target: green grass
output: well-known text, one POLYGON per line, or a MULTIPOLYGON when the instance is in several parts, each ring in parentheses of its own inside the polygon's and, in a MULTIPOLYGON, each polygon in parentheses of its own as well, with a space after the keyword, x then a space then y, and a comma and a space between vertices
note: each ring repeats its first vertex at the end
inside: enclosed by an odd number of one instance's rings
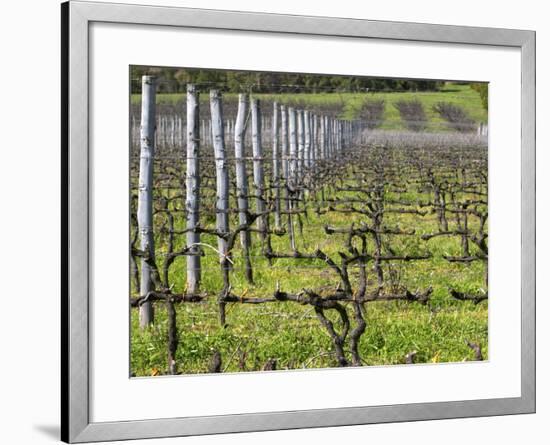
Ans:
MULTIPOLYGON (((310 108, 341 107, 343 111, 341 117, 345 119, 353 119, 357 117, 361 106, 365 100, 385 100, 385 114, 382 129, 405 129, 398 112, 394 105, 398 100, 406 100, 417 99, 423 103, 432 130, 446 129, 445 121, 433 110, 433 106, 439 101, 448 102, 461 107, 476 122, 487 123, 487 111, 483 106, 479 94, 467 85, 450 83, 445 85, 439 92, 389 92, 357 93, 303 93, 281 94, 265 94, 255 95, 261 99, 290 104, 307 104, 310 108)), ((184 94, 159 94, 156 101, 160 104, 176 104, 184 99, 184 94)), ((140 94, 133 94, 131 99, 133 104, 140 104, 140 94)), ((226 97, 234 99, 235 94, 228 93, 226 97)), ((208 96, 203 93, 201 101, 206 101, 208 96)))
MULTIPOLYGON (((203 305, 180 305, 176 314, 179 333, 179 345, 176 356, 180 371, 184 373, 196 373, 207 372, 210 358, 215 350, 219 350, 223 358, 223 369, 227 372, 239 371, 239 351, 247 351, 247 371, 259 370, 269 358, 277 358, 278 369, 334 367, 336 362, 332 354, 332 343, 326 332, 322 330, 312 310, 292 303, 279 303, 258 308, 246 305, 231 305, 229 311, 229 326, 225 329, 218 327, 215 304, 210 303, 203 305)), ((466 344, 466 340, 480 343, 485 355, 487 350, 487 304, 457 303, 432 310, 416 303, 394 303, 380 302, 368 304, 367 329, 361 339, 360 352, 365 365, 387 365, 404 363, 404 356, 413 350, 417 352, 416 361, 420 363, 443 362, 457 362, 474 359, 473 354, 466 344)), ((131 370, 139 377, 166 372, 167 352, 166 346, 167 326, 165 309, 157 305, 156 324, 132 340, 131 370)), ((136 311, 132 311, 132 330, 138 331, 136 311)))
MULTIPOLYGON (((457 362, 473 359, 473 352, 466 346, 467 341, 478 343, 487 358, 488 332, 488 305, 452 300, 448 288, 477 293, 484 287, 484 267, 481 261, 469 265, 447 262, 442 255, 461 255, 459 237, 438 237, 428 241, 421 240, 420 235, 437 231, 436 215, 387 214, 384 223, 391 227, 415 228, 415 236, 391 236, 391 246, 396 252, 409 254, 431 252, 433 256, 430 260, 395 263, 389 266, 395 271, 394 286, 403 285, 413 291, 433 286, 433 296, 428 306, 405 301, 367 303, 367 330, 361 339, 360 354, 366 365, 382 365, 403 363, 405 355, 413 350, 417 351, 417 362, 457 362)), ((239 353, 246 352, 246 370, 259 370, 268 359, 277 358, 278 369, 312 367, 330 367, 336 365, 331 339, 318 321, 312 308, 294 303, 269 303, 260 305, 230 304, 227 311, 228 326, 224 329, 219 326, 215 296, 223 286, 217 255, 208 248, 202 260, 202 288, 212 296, 206 303, 177 305, 177 319, 179 342, 176 358, 180 371, 184 373, 206 372, 212 352, 218 350, 222 354, 224 371, 239 371, 239 353)), ((334 287, 339 278, 319 260, 277 259, 271 264, 261 255, 259 239, 253 235, 253 261, 255 285, 251 286, 245 280, 240 248, 234 250, 234 269, 231 275, 232 293, 252 297, 271 296, 278 282, 282 291, 297 292, 304 288, 334 287)), ((165 307, 160 302, 157 306, 155 326, 142 331, 138 328, 137 310, 132 310, 131 368, 138 377, 167 372, 167 320, 165 307)), ((336 260, 345 241, 344 235, 325 235, 323 225, 347 227, 353 222, 365 221, 363 216, 331 212, 319 217, 310 211, 309 222, 304 220, 304 238, 298 237, 298 250, 308 252, 318 247, 336 260)), ((185 258, 179 257, 170 270, 170 281, 175 292, 183 292, 186 279, 185 258)), ((290 252, 288 236, 274 237, 272 239, 273 251, 290 252)), ((370 267, 368 273, 369 290, 375 289, 375 273, 370 267)), ((216 247, 216 238, 204 235, 201 241, 216 247)), ((401 198, 427 199, 418 193, 401 194, 401 198)), ((330 311, 326 311, 337 328, 341 325, 330 311)), ((176 228, 183 228, 183 218, 176 218, 176 228)), ((163 241, 157 237, 157 250, 163 251, 163 241)), ((357 271, 352 269, 351 281, 357 283, 357 271)), ((183 237, 177 237, 176 251, 184 242, 183 237)), ((201 222, 213 228, 214 220, 201 222)), ((349 192, 347 196, 356 197, 355 193, 349 192)), ((155 224, 162 223, 160 215, 155 224)), ((392 282, 386 269, 386 277, 392 282)))

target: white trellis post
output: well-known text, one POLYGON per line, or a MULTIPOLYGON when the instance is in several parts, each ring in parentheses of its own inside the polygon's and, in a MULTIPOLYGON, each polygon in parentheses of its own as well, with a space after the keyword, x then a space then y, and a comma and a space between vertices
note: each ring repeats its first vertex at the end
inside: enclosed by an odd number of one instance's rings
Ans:
POLYGON ((329 159, 332 158, 333 154, 333 136, 332 119, 331 117, 327 117, 327 137, 328 145, 327 150, 329 159))
POLYGON ((192 294, 198 292, 200 284, 201 270, 200 256, 198 254, 200 250, 197 244, 200 243, 200 234, 195 230, 199 223, 200 195, 200 176, 199 172, 200 146, 199 121, 199 95, 194 84, 187 84, 187 126, 186 193, 186 225, 187 231, 186 238, 187 246, 193 246, 190 252, 196 255, 187 255, 187 291, 192 294))
POLYGON ((340 125, 340 121, 337 119, 335 119, 335 141, 336 153, 340 154, 341 150, 341 138, 340 125))
POLYGON ((285 211, 287 212, 288 222, 288 230, 291 249, 296 250, 292 217, 291 211, 292 207, 290 188, 289 186, 292 176, 292 163, 293 157, 292 153, 296 151, 295 118, 294 110, 292 108, 288 108, 288 114, 286 106, 282 105, 281 108, 281 154, 283 161, 283 179, 285 194, 285 211))
POLYGON ((310 118, 310 114, 308 110, 304 110, 304 117, 303 115, 304 121, 304 163, 307 168, 311 167, 310 166, 311 158, 311 137, 310 118))
MULTIPOLYGON (((154 259, 153 216, 153 169, 156 116, 156 79, 152 76, 144 75, 142 79, 142 96, 140 142, 140 164, 137 215, 140 237, 140 249, 149 259, 154 259)), ((151 276, 151 268, 146 258, 142 256, 141 265, 140 296, 145 297, 154 288, 151 276)), ((154 311, 151 301, 147 301, 140 305, 139 319, 142 329, 154 322, 154 311)))
POLYGON ((278 103, 274 101, 273 106, 272 129, 272 140, 273 144, 272 149, 272 155, 273 167, 272 176, 275 198, 275 228, 280 229, 281 225, 280 202, 280 173, 279 144, 279 122, 278 124, 279 107, 278 103))
MULTIPOLYGON (((246 168, 245 149, 245 143, 246 127, 248 108, 248 96, 245 94, 239 94, 237 116, 235 126, 234 138, 235 154, 237 203, 239 212, 239 224, 243 225, 247 224, 247 214, 249 209, 248 196, 248 181, 246 168)), ((253 274, 250 259, 250 251, 251 239, 249 230, 245 230, 240 232, 240 238, 245 264, 245 275, 249 283, 253 283, 253 274)))
POLYGON ((326 129, 325 116, 321 116, 320 119, 320 155, 321 159, 326 159, 326 129))
MULTIPOLYGON (((216 169, 216 227, 219 233, 229 233, 229 220, 228 216, 229 202, 229 179, 224 138, 223 117, 221 94, 218 90, 210 90, 210 97, 211 118, 212 138, 216 169)), ((225 260, 227 256, 227 242, 222 237, 218 237, 218 248, 221 262, 225 260)))
POLYGON ((315 166, 318 158, 318 138, 317 140, 318 134, 318 117, 316 114, 312 115, 312 129, 313 127, 312 136, 312 151, 311 149, 312 156, 312 160, 313 166, 315 166))
POLYGON ((297 110, 298 136, 298 159, 297 174, 301 177, 303 171, 304 163, 305 136, 304 133, 304 110, 297 110))
POLYGON ((281 150, 280 155, 282 167, 282 176, 285 181, 283 185, 286 189, 286 181, 288 177, 289 172, 288 151, 288 117, 287 110, 285 105, 280 105, 281 121, 281 150))
POLYGON ((255 188, 256 200, 256 212, 262 214, 258 219, 258 228, 262 240, 265 240, 267 235, 267 215, 263 214, 266 212, 265 189, 263 164, 262 135, 262 125, 260 104, 258 99, 253 99, 251 103, 252 133, 253 165, 253 176, 255 188))
MULTIPOLYGON (((216 169, 216 230, 221 235, 229 234, 229 175, 226 154, 224 135, 223 114, 221 93, 217 90, 210 90, 210 105, 211 117, 210 124, 216 169)), ((220 265, 222 270, 224 283, 224 290, 220 293, 218 301, 219 311, 219 320, 222 327, 226 327, 226 317, 224 297, 229 288, 230 253, 228 250, 228 242, 222 236, 218 236, 218 248, 220 261, 220 265)))
POLYGON ((295 188, 295 183, 297 176, 297 144, 296 121, 296 110, 290 106, 288 109, 289 133, 289 145, 290 149, 289 154, 289 184, 291 188, 295 188))

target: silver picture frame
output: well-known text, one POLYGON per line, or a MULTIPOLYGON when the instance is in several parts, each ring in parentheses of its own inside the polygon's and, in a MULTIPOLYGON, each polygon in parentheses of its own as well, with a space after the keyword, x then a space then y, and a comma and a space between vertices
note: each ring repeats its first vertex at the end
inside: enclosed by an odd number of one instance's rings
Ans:
POLYGON ((365 424, 387 422, 535 413, 535 32, 531 31, 319 17, 311 17, 257 13, 69 1, 61 5, 62 27, 62 274, 62 330, 61 439, 70 443, 196 435, 365 424), (521 374, 521 397, 378 406, 350 407, 296 411, 193 417, 94 423, 90 421, 90 403, 89 380, 90 375, 89 334, 90 244, 88 116, 89 111, 88 94, 89 26, 93 22, 102 22, 216 29, 226 32, 239 31, 267 32, 321 36, 390 39, 394 40, 482 45, 517 48, 521 50, 521 374))

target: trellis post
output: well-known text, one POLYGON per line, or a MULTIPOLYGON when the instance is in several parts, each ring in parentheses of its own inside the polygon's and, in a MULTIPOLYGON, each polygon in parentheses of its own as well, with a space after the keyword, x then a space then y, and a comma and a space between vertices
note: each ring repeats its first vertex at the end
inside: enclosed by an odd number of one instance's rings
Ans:
MULTIPOLYGON (((152 273, 148 260, 154 258, 153 215, 153 172, 155 140, 156 114, 156 79, 152 76, 144 75, 142 79, 142 105, 141 109, 140 152, 139 190, 138 194, 137 217, 140 236, 140 249, 143 254, 141 262, 140 296, 145 297, 153 290, 152 273)), ((145 301, 140 307, 139 318, 142 329, 154 322, 154 311, 151 301, 145 301)))
POLYGON ((286 209, 288 213, 288 227, 291 249, 295 251, 296 247, 292 214, 292 210, 294 207, 292 199, 294 192, 296 173, 296 160, 297 148, 296 125, 296 112, 294 108, 290 107, 288 109, 288 132, 286 123, 287 119, 286 109, 283 115, 284 122, 283 126, 285 133, 283 139, 286 145, 286 136, 288 133, 289 148, 286 165, 285 179, 286 179, 285 193, 286 209))
POLYGON ((267 235, 267 215, 265 215, 266 210, 265 189, 264 178, 262 140, 262 125, 260 103, 258 99, 253 99, 251 103, 252 133, 253 165, 253 178, 255 187, 256 201, 256 212, 262 215, 258 219, 258 228, 262 240, 265 240, 267 235))
POLYGON ((187 255, 187 291, 192 294, 198 292, 201 274, 201 268, 198 243, 200 242, 200 235, 196 230, 199 223, 200 193, 200 175, 199 171, 200 145, 199 122, 199 95, 194 84, 187 84, 187 132, 186 187, 186 225, 187 231, 186 238, 187 246, 192 247, 190 251, 193 255, 187 255))
POLYGON ((225 307, 224 297, 230 286, 229 279, 230 260, 229 256, 227 240, 219 235, 227 235, 229 231, 229 178, 224 137, 223 114, 221 93, 217 90, 210 90, 210 100, 212 139, 216 169, 216 227, 218 234, 218 248, 224 283, 224 288, 220 294, 218 299, 219 313, 219 319, 222 326, 226 326, 225 307))
POLYGON ((303 158, 305 167, 309 168, 311 164, 311 138, 310 113, 308 110, 304 110, 303 114, 304 124, 304 156, 303 158))
POLYGON ((304 152, 305 146, 304 123, 304 110, 297 110, 298 144, 298 158, 297 173, 300 178, 302 174, 304 165, 304 152))
POLYGON ((278 124, 279 107, 278 103, 274 101, 273 106, 272 129, 272 139, 273 143, 272 150, 272 158, 273 164, 272 179, 275 192, 275 221, 274 219, 276 229, 280 229, 281 225, 280 202, 280 170, 279 147, 279 122, 278 124))
POLYGON ((326 159, 326 121, 325 116, 321 116, 320 121, 320 155, 321 159, 326 159))
MULTIPOLYGON (((246 168, 245 149, 245 143, 246 127, 248 108, 248 96, 245 94, 239 94, 237 116, 235 126, 234 138, 235 154, 237 203, 239 212, 239 225, 244 225, 248 224, 248 220, 247 215, 249 210, 248 195, 248 181, 246 168)), ((253 284, 253 273, 250 258, 250 254, 251 238, 249 230, 243 230, 240 234, 240 240, 243 251, 243 255, 245 263, 245 275, 248 282, 253 284)))

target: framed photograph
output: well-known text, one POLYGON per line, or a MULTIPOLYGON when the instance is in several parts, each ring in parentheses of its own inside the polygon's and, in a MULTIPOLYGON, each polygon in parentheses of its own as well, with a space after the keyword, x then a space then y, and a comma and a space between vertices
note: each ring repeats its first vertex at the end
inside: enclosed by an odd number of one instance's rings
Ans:
POLYGON ((62 440, 70 443, 528 413, 535 412, 535 33, 529 31, 69 1, 62 5, 62 202, 62 440))

